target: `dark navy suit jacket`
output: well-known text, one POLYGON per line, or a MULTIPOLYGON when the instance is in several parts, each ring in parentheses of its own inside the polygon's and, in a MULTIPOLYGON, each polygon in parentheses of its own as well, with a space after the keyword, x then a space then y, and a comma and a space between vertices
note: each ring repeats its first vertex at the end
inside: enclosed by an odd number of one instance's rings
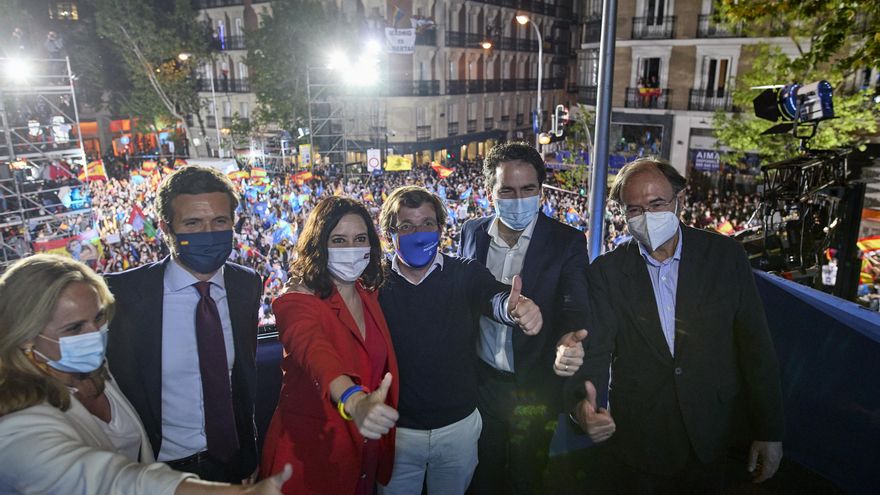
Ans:
MULTIPOLYGON (((516 379, 519 384, 547 385, 546 378, 552 374, 556 343, 565 332, 586 328, 588 307, 586 277, 586 269, 589 261, 585 236, 582 232, 539 213, 520 275, 522 279, 522 294, 534 301, 541 308, 544 326, 538 335, 530 337, 518 331, 513 333, 514 367, 516 379)), ((476 259, 485 266, 491 239, 488 234, 488 230, 496 215, 467 221, 462 228, 459 255, 466 258, 476 259)))
MULTIPOLYGON (((164 260, 119 273, 105 275, 105 279, 116 299, 116 308, 108 336, 108 362, 118 385, 139 414, 154 452, 158 455, 162 441, 161 400, 163 292, 165 267, 170 260, 167 256, 164 260)), ((235 358, 232 375, 233 402, 237 429, 241 448, 239 458, 231 461, 229 468, 234 469, 240 464, 242 478, 251 475, 258 463, 254 409, 256 389, 256 356, 258 311, 262 285, 259 275, 250 268, 227 262, 224 268, 224 278, 234 341, 235 358)))

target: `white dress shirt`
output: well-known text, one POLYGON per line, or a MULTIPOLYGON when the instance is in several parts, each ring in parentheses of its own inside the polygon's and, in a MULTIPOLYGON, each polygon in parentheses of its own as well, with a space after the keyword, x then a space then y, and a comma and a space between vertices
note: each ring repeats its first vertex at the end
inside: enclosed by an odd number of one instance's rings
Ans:
MULTIPOLYGON (((525 228, 514 246, 510 246, 500 237, 497 216, 491 223, 487 233, 490 237, 490 242, 487 254, 486 265, 494 277, 502 283, 511 284, 514 276, 520 274, 537 219, 537 214, 530 224, 525 228)), ((482 315, 480 322, 480 337, 477 343, 477 352, 481 359, 492 367, 502 371, 514 372, 514 364, 513 341, 512 337, 513 327, 499 323, 482 315)))
POLYGON ((443 257, 438 248, 438 250, 430 267, 421 278, 421 279, 414 283, 401 272, 399 265, 401 262, 396 252, 392 258, 391 265, 392 270, 413 285, 420 285, 436 268, 442 270, 443 266, 443 257))
MULTIPOLYGON (((194 284, 200 281, 172 259, 167 265, 164 276, 163 312, 162 319, 162 396, 161 401, 162 441, 157 460, 162 461, 176 460, 187 457, 206 449, 204 405, 198 355, 195 316, 200 296, 194 284)), ((235 358, 233 336, 222 267, 210 280, 210 293, 217 306, 222 327, 230 376, 235 358)))

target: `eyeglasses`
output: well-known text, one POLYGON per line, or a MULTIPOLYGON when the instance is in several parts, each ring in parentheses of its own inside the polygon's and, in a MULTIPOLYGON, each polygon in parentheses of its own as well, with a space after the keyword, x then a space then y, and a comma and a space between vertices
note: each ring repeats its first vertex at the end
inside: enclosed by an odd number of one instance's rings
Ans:
POLYGON ((666 208, 676 200, 675 195, 670 200, 666 201, 659 199, 654 200, 646 207, 635 205, 627 206, 629 205, 623 205, 626 217, 629 218, 633 218, 642 215, 646 212, 655 212, 666 208))
POLYGON ((393 231, 401 235, 408 235, 417 232, 429 232, 438 230, 438 223, 433 220, 428 220, 418 226, 407 223, 402 223, 393 228, 393 231))

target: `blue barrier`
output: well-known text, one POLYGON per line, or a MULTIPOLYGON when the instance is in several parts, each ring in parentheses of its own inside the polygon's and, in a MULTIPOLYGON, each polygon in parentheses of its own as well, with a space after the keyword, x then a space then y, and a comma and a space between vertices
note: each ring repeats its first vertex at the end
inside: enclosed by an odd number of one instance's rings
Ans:
POLYGON ((847 493, 877 493, 880 488, 880 354, 880 314, 822 292, 761 272, 755 272, 758 289, 764 303, 781 369, 786 425, 784 446, 785 456, 833 482, 847 493))

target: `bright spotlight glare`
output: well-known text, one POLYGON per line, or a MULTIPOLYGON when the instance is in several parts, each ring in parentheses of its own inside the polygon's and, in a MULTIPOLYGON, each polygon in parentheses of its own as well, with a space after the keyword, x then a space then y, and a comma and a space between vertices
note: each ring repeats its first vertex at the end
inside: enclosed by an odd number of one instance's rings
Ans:
POLYGON ((31 68, 29 63, 26 60, 18 58, 12 58, 7 61, 5 69, 6 75, 11 81, 18 83, 22 83, 26 82, 31 72, 31 68))
POLYGON ((376 40, 369 40, 366 45, 366 52, 372 55, 376 55, 380 53, 382 49, 382 45, 376 40))
POLYGON ((346 70, 344 71, 343 76, 345 83, 355 86, 370 86, 376 84, 379 78, 378 71, 378 60, 370 57, 364 57, 359 59, 346 70))
POLYGON ((336 51, 331 53, 328 60, 327 68, 333 70, 337 69, 342 70, 349 70, 349 62, 347 57, 342 51, 336 51))

